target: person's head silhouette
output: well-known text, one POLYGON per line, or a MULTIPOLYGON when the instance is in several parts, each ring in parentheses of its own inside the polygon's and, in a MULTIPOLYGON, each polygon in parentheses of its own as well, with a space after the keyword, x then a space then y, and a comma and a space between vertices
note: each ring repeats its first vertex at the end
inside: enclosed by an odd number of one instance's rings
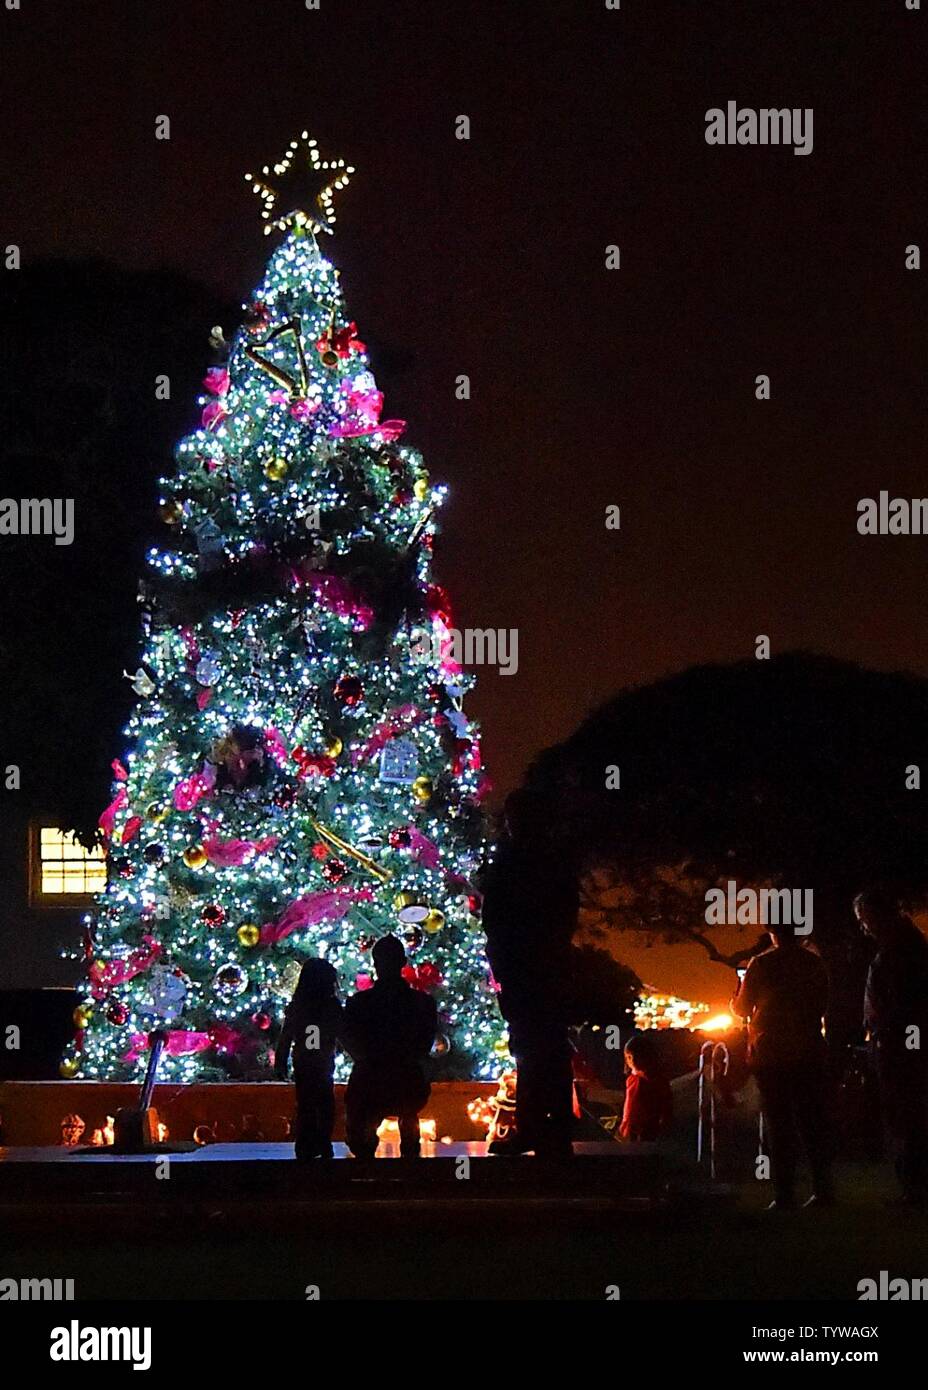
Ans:
POLYGON ((912 927, 911 921, 901 909, 896 895, 882 887, 871 887, 858 894, 854 901, 855 914, 865 935, 869 936, 879 945, 885 945, 908 934, 907 929, 912 927))
POLYGON ((782 949, 801 945, 801 940, 793 927, 782 924, 772 924, 767 926, 767 932, 775 948, 782 949))
POLYGON ((308 1003, 335 996, 338 988, 338 975, 332 964, 323 958, 311 958, 303 964, 293 999, 298 1004, 308 1003))
POLYGON ((378 980, 385 981, 398 980, 406 963, 406 953, 401 941, 395 935, 385 935, 376 941, 372 949, 372 959, 378 980))

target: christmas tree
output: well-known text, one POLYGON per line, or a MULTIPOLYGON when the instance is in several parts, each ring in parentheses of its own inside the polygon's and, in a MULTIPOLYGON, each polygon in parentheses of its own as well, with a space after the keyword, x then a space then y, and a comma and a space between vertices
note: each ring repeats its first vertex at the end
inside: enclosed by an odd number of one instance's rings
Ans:
POLYGON ((404 421, 381 419, 382 404, 358 330, 345 311, 338 273, 321 253, 318 239, 333 228, 335 195, 353 172, 342 163, 326 163, 306 134, 254 183, 268 230, 282 234, 230 347, 214 329, 215 363, 206 372, 199 427, 178 445, 174 474, 161 480, 160 516, 172 531, 170 547, 154 551, 143 587, 143 650, 132 684, 139 698, 126 731, 128 747, 114 763, 113 799, 99 820, 108 863, 108 886, 84 927, 85 976, 75 1038, 62 1063, 63 1075, 110 1079, 141 1074, 152 1027, 169 1034, 159 1075, 182 1081, 270 1076, 274 1037, 304 959, 324 953, 348 991, 369 985, 370 945, 385 931, 401 935, 408 953, 407 979, 436 997, 441 1021, 433 1071, 436 1076, 489 1076, 498 1071, 502 1030, 483 954, 474 877, 485 848, 478 732, 461 707, 471 680, 452 659, 449 599, 430 577, 437 516, 446 489, 431 483, 419 454, 403 443, 404 421), (282 193, 299 170, 317 183, 292 203, 282 193))

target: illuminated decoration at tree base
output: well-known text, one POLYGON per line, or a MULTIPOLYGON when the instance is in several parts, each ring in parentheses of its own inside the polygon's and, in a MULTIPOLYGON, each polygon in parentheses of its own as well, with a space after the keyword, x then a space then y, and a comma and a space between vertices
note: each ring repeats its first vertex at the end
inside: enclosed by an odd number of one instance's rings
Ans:
POLYGON ((141 588, 143 641, 132 686, 137 698, 99 830, 107 852, 108 886, 84 926, 82 1004, 60 1074, 89 1080, 141 1077, 153 1028, 167 1032, 158 1081, 262 1080, 273 1073, 273 1043, 303 960, 323 954, 336 966, 345 993, 370 984, 370 941, 395 930, 407 944, 409 982, 437 999, 441 1035, 431 1067, 434 1078, 495 1077, 504 1033, 473 915, 474 879, 486 849, 479 734, 460 704, 472 683, 447 650, 450 602, 430 573, 444 487, 431 482, 419 454, 402 441, 405 422, 381 418, 383 402, 333 266, 322 255, 313 232, 332 230, 332 200, 350 172, 305 139, 256 183, 268 224, 283 233, 236 334, 214 333, 197 428, 177 445, 175 471, 161 480, 160 515, 169 528, 168 545, 150 553, 150 571, 141 588), (281 191, 302 153, 316 182, 315 201, 302 207, 281 191), (400 899, 418 914, 412 926, 394 905, 400 899), (434 639, 423 657, 422 630, 434 639))

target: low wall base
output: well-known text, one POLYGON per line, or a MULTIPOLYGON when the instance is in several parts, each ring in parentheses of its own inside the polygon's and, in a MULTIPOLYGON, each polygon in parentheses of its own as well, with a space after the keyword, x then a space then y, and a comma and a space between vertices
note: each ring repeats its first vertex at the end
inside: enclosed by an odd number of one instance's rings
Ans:
MULTIPOLYGON (((173 1140, 190 1140, 199 1126, 208 1126, 216 1142, 279 1142, 287 1139, 295 1102, 293 1086, 287 1083, 156 1084, 152 1103, 173 1140)), ((9 1146, 59 1145, 63 1142, 62 1123, 67 1115, 78 1115, 85 1126, 81 1142, 89 1143, 94 1130, 102 1129, 119 1108, 137 1103, 138 1084, 73 1080, 40 1082, 0 1081, 0 1143, 9 1146)), ((431 1096, 421 1118, 434 1120, 436 1137, 462 1141, 484 1139, 486 1127, 473 1123, 467 1115, 467 1103, 478 1097, 491 1097, 497 1090, 496 1082, 470 1081, 434 1082, 431 1096)), ((335 1139, 344 1140, 344 1084, 336 1085, 335 1139)))

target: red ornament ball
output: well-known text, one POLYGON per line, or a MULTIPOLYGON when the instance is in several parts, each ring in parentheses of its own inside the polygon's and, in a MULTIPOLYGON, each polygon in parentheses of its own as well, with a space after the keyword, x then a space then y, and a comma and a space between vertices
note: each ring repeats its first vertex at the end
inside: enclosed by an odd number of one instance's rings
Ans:
POLYGON ((224 909, 220 904, 208 904, 202 909, 201 916, 202 920, 209 926, 216 927, 220 926, 225 920, 226 914, 224 909))
POLYGON ((288 784, 279 788, 274 792, 273 799, 274 805, 280 809, 287 810, 292 807, 296 798, 296 790, 288 784))
POLYGON ((342 703, 350 707, 359 705, 364 697, 364 688, 359 678, 355 676, 343 675, 335 682, 334 691, 335 698, 342 703))
POLYGON ((122 856, 113 859, 112 864, 113 871, 120 877, 125 879, 129 879, 133 877, 134 872, 132 864, 129 858, 122 856))
POLYGON ((129 1014, 128 1008, 124 1004, 116 1002, 110 1005, 106 1013, 107 1020, 115 1026, 123 1026, 127 1021, 129 1014))
POLYGON ((388 842, 390 846, 395 849, 399 849, 408 848, 411 842, 411 836, 409 830, 404 828, 394 828, 389 831, 388 836, 388 842))
POLYGON ((330 858, 322 865, 321 872, 322 876, 330 883, 337 884, 341 882, 347 875, 349 871, 347 865, 341 860, 334 858, 330 858))
POLYGON ((263 1031, 269 1030, 272 1021, 270 1015, 265 1012, 257 1012, 252 1015, 251 1021, 253 1025, 263 1031))

